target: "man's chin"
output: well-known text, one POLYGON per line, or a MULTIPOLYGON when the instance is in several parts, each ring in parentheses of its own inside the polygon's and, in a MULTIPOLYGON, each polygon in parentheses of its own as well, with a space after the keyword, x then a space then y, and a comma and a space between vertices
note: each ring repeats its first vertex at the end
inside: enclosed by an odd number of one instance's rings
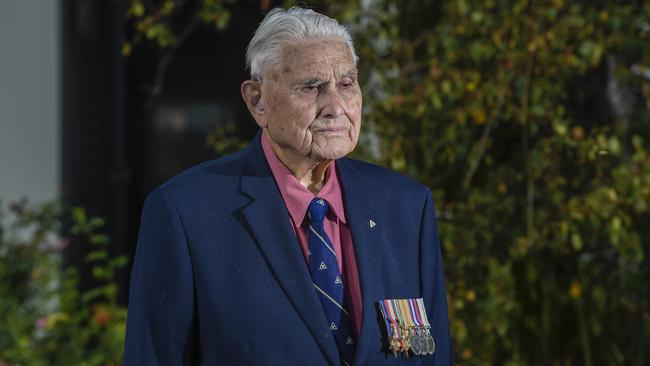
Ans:
POLYGON ((331 146, 325 149, 316 149, 312 152, 312 156, 319 160, 334 160, 342 158, 349 154, 354 148, 349 146, 331 147, 331 146))

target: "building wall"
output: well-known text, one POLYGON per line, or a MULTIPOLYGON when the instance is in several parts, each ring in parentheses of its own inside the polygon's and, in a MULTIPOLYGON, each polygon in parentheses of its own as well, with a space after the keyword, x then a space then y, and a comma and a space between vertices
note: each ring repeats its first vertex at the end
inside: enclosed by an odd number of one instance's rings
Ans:
POLYGON ((22 197, 26 197, 32 202, 42 202, 58 197, 61 167, 60 118, 60 32, 59 1, 21 0, 1 0, 0 5, 0 201, 3 206, 22 197))

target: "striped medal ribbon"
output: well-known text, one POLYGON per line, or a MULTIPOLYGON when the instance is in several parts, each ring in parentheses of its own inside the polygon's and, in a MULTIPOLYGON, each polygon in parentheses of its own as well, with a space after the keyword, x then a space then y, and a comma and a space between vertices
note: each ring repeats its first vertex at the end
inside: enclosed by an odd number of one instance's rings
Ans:
MULTIPOLYGON (((413 320, 415 324, 414 328, 411 331, 411 349, 415 355, 423 355, 423 328, 419 313, 417 309, 417 305, 414 299, 408 299, 408 305, 412 315, 413 315, 413 320)), ((426 340, 425 342, 424 346, 426 346, 426 340)))
POLYGON ((422 298, 417 299, 392 299, 380 300, 378 304, 386 325, 389 349, 395 357, 399 353, 403 353, 408 356, 410 351, 417 356, 432 355, 435 351, 435 343, 430 331, 431 327, 426 314, 424 303, 422 298))
POLYGON ((422 297, 416 300, 418 313, 420 317, 424 332, 423 337, 423 344, 427 344, 423 348, 423 355, 426 354, 432 355, 435 351, 435 342, 430 332, 431 326, 428 319, 422 297))
POLYGON ((401 336, 401 348, 404 353, 408 356, 411 348, 411 331, 415 325, 412 319, 410 311, 407 304, 408 300, 404 299, 394 300, 394 306, 396 307, 401 327, 400 326, 401 336))
POLYGON ((389 346, 389 350, 392 351, 394 356, 397 356, 397 352, 401 352, 401 341, 399 320, 392 305, 391 300, 382 300, 379 302, 387 327, 388 338, 389 346))

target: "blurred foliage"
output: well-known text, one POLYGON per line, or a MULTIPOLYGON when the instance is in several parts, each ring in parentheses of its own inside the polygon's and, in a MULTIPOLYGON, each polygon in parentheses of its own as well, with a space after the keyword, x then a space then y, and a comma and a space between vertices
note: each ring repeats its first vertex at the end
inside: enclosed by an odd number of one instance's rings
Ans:
MULTIPOLYGON (((237 0, 126 0, 127 37, 122 43, 122 54, 127 58, 139 47, 146 48, 150 46, 157 51, 157 60, 154 66, 155 75, 148 100, 144 106, 149 109, 163 92, 167 70, 172 60, 187 39, 202 25, 210 25, 219 30, 224 30, 229 24, 232 12, 231 7, 237 0)), ((261 0, 260 10, 264 10, 263 6, 268 6, 268 1, 261 0)))
POLYGON ((85 261, 92 265, 92 274, 95 284, 86 290, 79 290, 79 275, 77 269, 70 267, 63 269, 62 252, 68 245, 68 239, 60 235, 62 228, 62 212, 58 205, 48 204, 38 207, 31 207, 24 201, 11 206, 12 216, 2 221, 11 223, 0 230, 0 365, 118 365, 122 363, 123 342, 125 330, 126 309, 117 304, 118 288, 113 279, 116 270, 126 264, 126 257, 110 258, 106 249, 108 238, 99 231, 104 224, 102 219, 87 217, 84 209, 76 208, 70 212, 72 225, 69 233, 88 243, 92 248, 85 261))
MULTIPOLYGON (((306 4, 345 22, 355 37, 365 98, 362 143, 355 154, 405 173, 430 186, 435 196, 446 267, 451 324, 457 363, 461 365, 647 365, 650 361, 649 247, 650 187, 650 5, 642 1, 488 0, 402 1, 393 0, 351 1, 319 0, 306 4)), ((240 143, 223 130, 210 141, 220 151, 229 151, 240 143)), ((151 36, 164 48, 169 42, 151 36)), ((134 17, 146 20, 146 12, 134 17)), ((203 2, 193 5, 201 12, 203 2)))
POLYGON ((215 128, 207 137, 207 145, 222 156, 236 152, 246 147, 249 142, 242 139, 238 136, 236 123, 229 122, 215 128))
POLYGON ((131 37, 123 46, 123 54, 127 56, 131 53, 133 46, 145 41, 153 42, 161 48, 174 47, 180 43, 201 23, 212 24, 222 31, 229 24, 231 13, 227 6, 235 0, 198 0, 194 1, 178 0, 161 0, 157 1, 137 0, 127 0, 127 15, 131 29, 131 37))
POLYGON ((365 80, 364 128, 371 144, 362 145, 362 154, 430 185, 436 200, 446 268, 452 330, 457 363, 464 365, 647 365, 650 361, 649 259, 650 159, 648 152, 650 133, 650 4, 633 1, 575 1, 471 0, 403 2, 392 0, 365 2, 329 2, 329 13, 347 23, 354 32, 365 80))

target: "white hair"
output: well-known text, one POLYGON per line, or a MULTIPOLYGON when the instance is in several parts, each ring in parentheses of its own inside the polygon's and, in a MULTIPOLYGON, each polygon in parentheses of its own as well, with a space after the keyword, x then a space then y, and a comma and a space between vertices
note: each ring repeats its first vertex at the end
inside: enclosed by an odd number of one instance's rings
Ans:
POLYGON ((270 11, 261 22, 247 48, 246 55, 246 66, 250 71, 251 79, 261 78, 266 67, 278 65, 282 56, 281 52, 282 46, 288 43, 321 38, 338 38, 345 42, 349 48, 355 65, 357 64, 358 57, 355 51, 352 38, 346 28, 333 19, 310 9, 305 9, 298 7, 293 7, 289 9, 277 8, 270 11))

